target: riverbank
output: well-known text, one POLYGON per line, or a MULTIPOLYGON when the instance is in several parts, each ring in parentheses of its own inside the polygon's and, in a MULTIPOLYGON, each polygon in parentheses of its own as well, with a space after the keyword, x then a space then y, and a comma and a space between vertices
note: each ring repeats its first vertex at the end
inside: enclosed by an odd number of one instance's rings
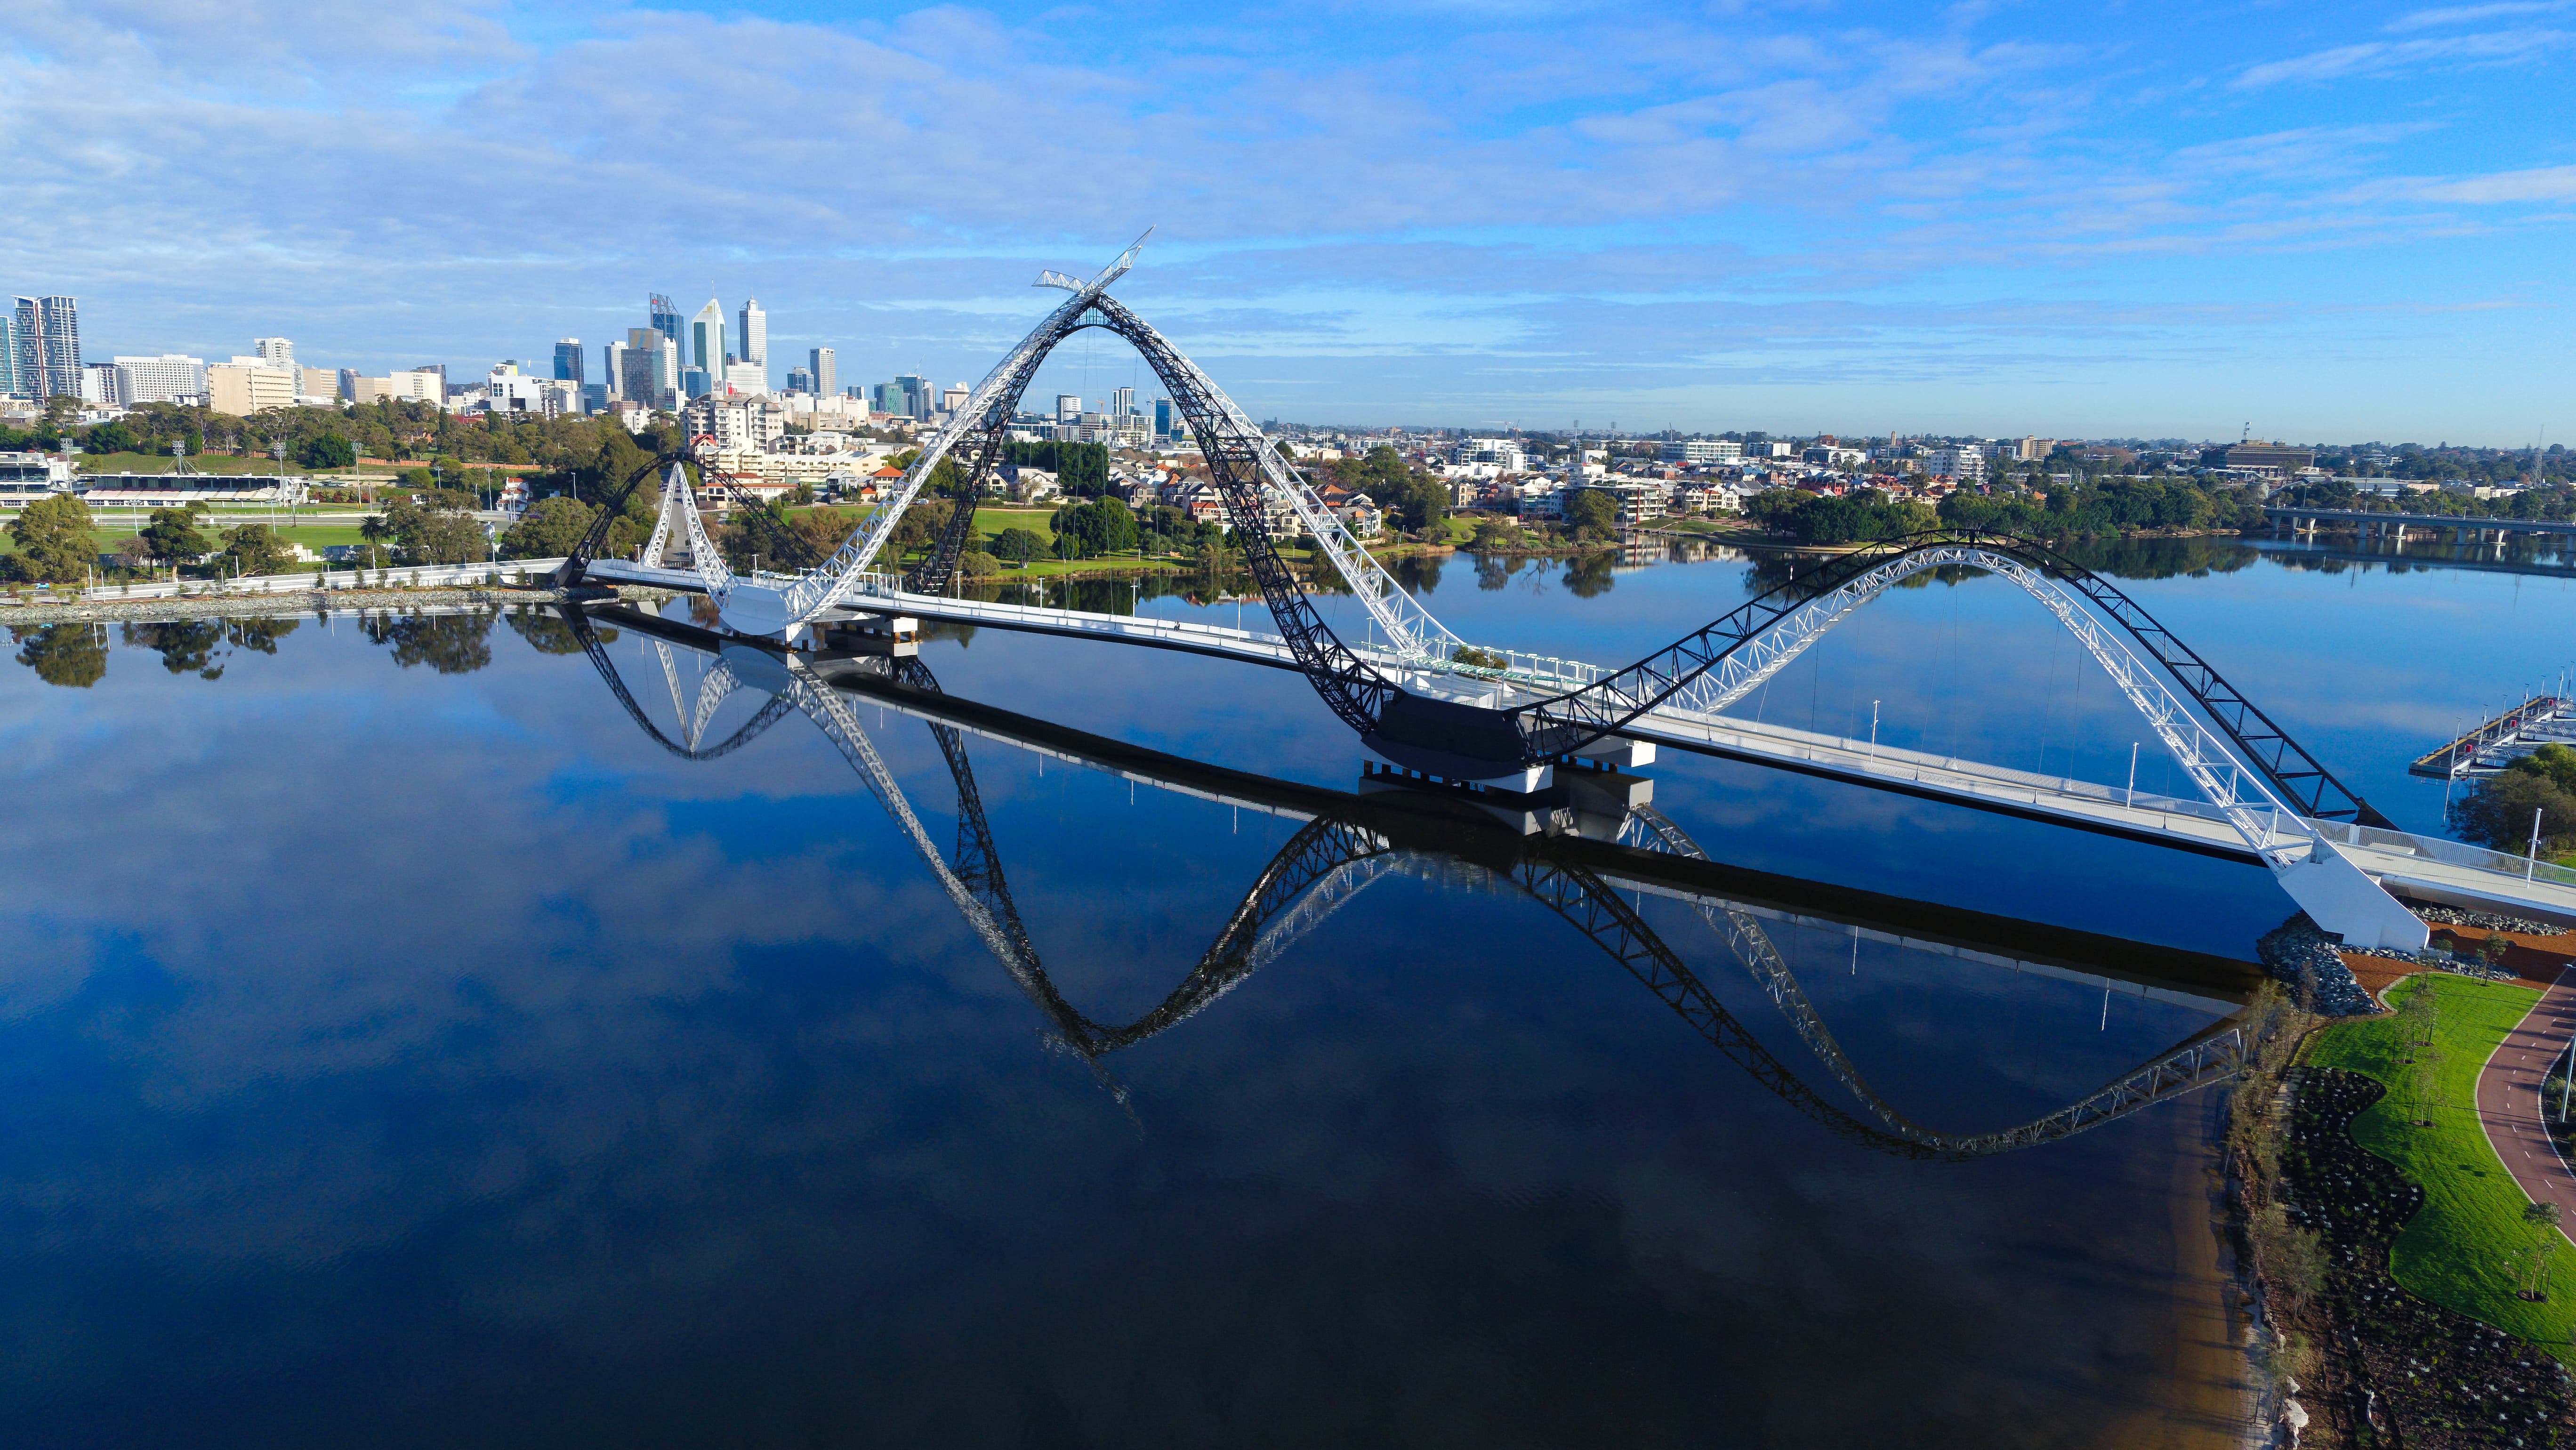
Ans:
POLYGON ((2406 1012, 2329 1022, 2295 1011, 2271 988, 2259 1010, 2278 1017, 2289 1052, 2263 1052, 2229 1103, 2229 1217, 2263 1326, 2257 1359, 2274 1388, 2268 1419, 2304 1424, 2303 1445, 2541 1445, 2576 1440, 2576 1410, 2565 1365, 2576 1315, 2576 1254, 2533 1266, 2523 1197, 2480 1126, 2476 1085, 2489 1056, 2538 993, 2523 985, 2420 970, 2374 993, 2401 1010, 2419 993, 2433 993, 2434 1013, 2406 1012), (2536 1271, 2542 1297, 2522 1296, 2536 1271))

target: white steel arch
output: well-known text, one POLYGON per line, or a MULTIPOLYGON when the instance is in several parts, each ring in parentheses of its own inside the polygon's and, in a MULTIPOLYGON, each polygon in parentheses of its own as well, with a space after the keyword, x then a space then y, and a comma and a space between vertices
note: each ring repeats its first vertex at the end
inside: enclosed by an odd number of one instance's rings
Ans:
POLYGON ((737 576, 710 542, 683 473, 676 465, 664 484, 661 513, 640 562, 657 566, 677 533, 685 529, 696 571, 730 627, 747 634, 772 635, 797 629, 855 596, 890 592, 891 584, 870 570, 902 516, 955 445, 993 426, 996 411, 1014 408, 1042 359, 1065 337, 1086 327, 1101 327, 1157 343, 1186 370, 1186 382, 1216 405, 1225 443, 1257 457, 1263 493, 1283 500, 1362 603, 1394 653, 1408 663, 1437 667, 1464 644, 1394 580, 1241 408, 1158 332, 1124 308, 1109 306, 1114 319, 1093 312, 1108 287, 1131 268, 1145 240, 1141 238, 1087 283, 1049 270, 1036 283, 1074 294, 1040 321, 985 377, 949 426, 928 437, 901 481, 868 519, 825 562, 801 574, 737 576))

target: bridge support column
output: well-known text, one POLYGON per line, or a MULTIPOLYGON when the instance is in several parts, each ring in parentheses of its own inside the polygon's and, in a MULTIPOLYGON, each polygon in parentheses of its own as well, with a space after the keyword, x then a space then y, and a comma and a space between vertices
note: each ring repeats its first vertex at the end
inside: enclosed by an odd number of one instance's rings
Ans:
POLYGON ((2420 952, 2429 944, 2429 929, 2330 841, 2318 840, 2307 859, 2273 868, 2280 885, 2321 929, 2337 936, 2351 947, 2420 952))

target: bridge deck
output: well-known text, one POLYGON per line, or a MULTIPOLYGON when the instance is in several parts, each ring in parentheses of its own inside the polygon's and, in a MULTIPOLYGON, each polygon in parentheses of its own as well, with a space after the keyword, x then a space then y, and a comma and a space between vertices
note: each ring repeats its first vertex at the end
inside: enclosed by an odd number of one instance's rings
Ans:
MULTIPOLYGON (((1620 731, 1634 739, 2199 853, 2254 863, 2261 858, 2217 810, 2205 802, 2145 793, 1717 715, 1659 706, 1620 731)), ((2322 822, 2363 869, 2389 887, 2436 903, 2576 923, 2576 871, 2541 865, 2525 881, 2520 860, 2452 842, 2322 822)), ((1288 643, 1277 635, 1186 620, 1107 614, 906 593, 886 581, 853 601, 855 608, 943 621, 1203 654, 1294 671, 1300 668, 1288 643)), ((1416 692, 1493 704, 1499 695, 1570 688, 1599 673, 1595 668, 1567 661, 1563 675, 1518 671, 1499 679, 1478 673, 1427 671, 1385 651, 1355 644, 1353 649, 1416 692)), ((590 570, 597 578, 689 590, 702 587, 694 572, 600 560, 590 570)), ((2284 820, 2283 839, 2296 828, 2284 820)))

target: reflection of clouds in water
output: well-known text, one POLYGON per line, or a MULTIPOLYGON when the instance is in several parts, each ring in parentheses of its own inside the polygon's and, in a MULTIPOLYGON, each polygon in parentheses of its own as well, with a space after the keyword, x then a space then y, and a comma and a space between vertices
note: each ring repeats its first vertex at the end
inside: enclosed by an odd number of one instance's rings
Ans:
MULTIPOLYGON (((111 673, 94 712, 36 711, 58 766, 15 783, 28 826, 7 859, 88 976, 35 953, 5 974, 20 1123, 78 1123, 77 1135, 19 1140, 0 1190, 58 1260, 328 1300, 246 1339, 277 1394, 304 1394, 305 1334, 349 1319, 529 1336, 511 1365, 456 1369, 461 1394, 524 1377, 656 1403, 712 1352, 796 1366, 788 1393, 834 1395, 850 1424, 977 1424, 1042 1383, 1102 1424, 1239 1425, 1244 1360, 1208 1365, 1171 1345, 1258 1344, 1289 1422, 1395 1423, 1404 1380, 1540 1416, 1574 1404, 1690 1419, 1671 1379, 1621 1380, 1554 1353, 1619 1344, 1624 1362, 1748 1354, 1792 1382, 1821 1363, 1859 1364, 1872 1423, 1898 1423, 1921 1361, 1967 1353, 2036 1379, 2064 1378, 2113 1336, 2098 1292, 2059 1306, 2002 1226, 2037 1192, 2062 1191, 2070 1215, 2106 1191, 2060 1180, 2118 1155, 2081 1142, 1961 1174, 1857 1153, 1755 1089, 1589 944, 1530 901, 1387 882, 1214 1010, 1110 1063, 1136 1090, 1141 1136, 1070 1061, 1038 1051, 1036 1021, 827 745, 797 718, 717 767, 679 767, 638 736, 578 659, 547 659, 498 637, 493 668, 465 677, 388 669, 374 648, 318 636, 207 681, 111 673), (1864 1326, 1872 1344, 1906 1343, 1901 1377, 1830 1343, 1864 1326), (866 1367, 806 1358, 832 1344, 866 1367)), ((1280 836, 1199 802, 1123 801, 1123 783, 974 743, 1012 880, 1062 986, 1099 1017, 1160 997, 1188 969, 1280 836)), ((937 754, 915 723, 876 733, 926 814, 947 808, 937 754)), ((350 1425, 421 1394, 403 1374, 361 1363, 350 1425)), ((1230 746, 1319 763, 1329 749, 1273 722, 1230 746)), ((1118 683, 1071 672, 1060 693, 1105 707, 1118 683)), ((1780 1391, 1720 1370, 1722 1393, 1758 1405, 1780 1391)), ((163 1287, 180 1321, 206 1313, 187 1289, 163 1287)), ((30 682, 0 686, 0 711, 26 711, 30 682)))

